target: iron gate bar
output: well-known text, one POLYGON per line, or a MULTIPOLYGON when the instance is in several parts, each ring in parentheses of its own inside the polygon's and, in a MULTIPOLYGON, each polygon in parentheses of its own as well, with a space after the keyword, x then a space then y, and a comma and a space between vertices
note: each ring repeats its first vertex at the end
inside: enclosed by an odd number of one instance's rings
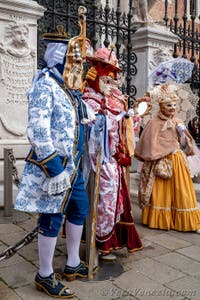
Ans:
POLYGON ((11 148, 4 148, 4 215, 5 217, 9 217, 12 216, 13 197, 13 193, 12 184, 13 186, 12 177, 12 164, 9 158, 9 156, 13 153, 11 148))
POLYGON ((188 57, 186 55, 186 41, 188 39, 184 37, 186 37, 186 33, 187 19, 187 0, 184 0, 184 8, 183 23, 183 40, 182 38, 183 42, 183 56, 184 58, 188 57))
MULTIPOLYGON (((171 19, 170 24, 170 30, 181 38, 179 43, 175 45, 174 50, 174 57, 178 57, 177 45, 182 51, 182 55, 183 57, 187 57, 186 52, 191 55, 190 56, 190 60, 196 64, 198 66, 200 62, 198 58, 195 57, 195 54, 199 55, 200 47, 200 34, 199 30, 195 26, 195 20, 197 19, 196 15, 196 11, 193 9, 190 16, 191 18, 191 27, 189 23, 188 25, 187 8, 187 1, 184 0, 184 4, 183 21, 183 26, 179 19, 178 14, 178 0, 176 0, 175 3, 175 15, 173 19, 171 19)), ((166 21, 169 17, 164 17, 166 21)), ((167 16, 167 12, 164 15, 167 16)))

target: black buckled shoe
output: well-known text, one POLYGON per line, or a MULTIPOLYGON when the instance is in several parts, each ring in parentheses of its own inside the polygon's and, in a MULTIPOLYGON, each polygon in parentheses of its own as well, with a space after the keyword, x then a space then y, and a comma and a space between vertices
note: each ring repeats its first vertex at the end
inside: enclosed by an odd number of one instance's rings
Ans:
POLYGON ((67 287, 60 282, 61 277, 57 274, 53 273, 49 276, 47 277, 41 277, 38 272, 35 278, 35 284, 37 289, 44 292, 48 295, 55 298, 65 299, 72 298, 74 295, 72 291, 67 287))
POLYGON ((63 275, 66 279, 68 281, 72 281, 76 279, 76 277, 87 278, 88 276, 88 268, 84 263, 80 262, 80 264, 76 267, 71 267, 66 265, 64 271, 63 275))

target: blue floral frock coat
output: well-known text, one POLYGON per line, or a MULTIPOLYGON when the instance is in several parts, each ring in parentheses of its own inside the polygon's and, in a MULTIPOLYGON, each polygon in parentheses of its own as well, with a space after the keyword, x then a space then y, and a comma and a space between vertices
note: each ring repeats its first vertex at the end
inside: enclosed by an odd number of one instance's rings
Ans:
POLYGON ((62 211, 62 207, 63 201, 66 196, 66 192, 70 189, 71 184, 71 180, 76 169, 74 162, 75 150, 78 134, 77 117, 76 108, 72 101, 70 94, 63 90, 55 79, 50 76, 48 72, 38 80, 34 88, 29 94, 29 100, 28 117, 29 115, 27 134, 32 147, 27 157, 17 197, 14 205, 15 209, 28 212, 45 213, 57 213, 62 211), (59 190, 60 192, 54 194, 54 190, 59 190), (49 191, 49 186, 52 191, 49 191))

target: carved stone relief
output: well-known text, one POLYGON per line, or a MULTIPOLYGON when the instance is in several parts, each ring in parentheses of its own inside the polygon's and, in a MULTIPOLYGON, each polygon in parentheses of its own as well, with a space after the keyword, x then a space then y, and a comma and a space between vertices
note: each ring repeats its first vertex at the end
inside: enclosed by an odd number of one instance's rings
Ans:
POLYGON ((159 48, 159 49, 154 50, 152 54, 152 57, 149 62, 149 70, 151 71, 156 67, 160 64, 159 63, 163 62, 172 58, 172 51, 168 49, 163 49, 159 48))
POLYGON ((148 6, 151 2, 147 0, 134 0, 133 3, 133 27, 137 29, 140 27, 146 26, 146 25, 150 26, 154 26, 155 24, 153 23, 155 23, 153 19, 150 15, 149 12, 149 8, 148 6))
POLYGON ((29 30, 28 25, 21 23, 13 22, 5 28, 5 42, 0 44, 0 82, 1 102, 0 119, 5 130, 15 136, 23 136, 26 134, 27 118, 27 100, 26 93, 31 84, 32 78, 35 71, 35 58, 36 52, 28 46, 29 30))
POLYGON ((147 0, 134 0, 134 13, 133 18, 135 22, 139 22, 139 21, 143 22, 147 22, 148 20, 148 4, 147 0))

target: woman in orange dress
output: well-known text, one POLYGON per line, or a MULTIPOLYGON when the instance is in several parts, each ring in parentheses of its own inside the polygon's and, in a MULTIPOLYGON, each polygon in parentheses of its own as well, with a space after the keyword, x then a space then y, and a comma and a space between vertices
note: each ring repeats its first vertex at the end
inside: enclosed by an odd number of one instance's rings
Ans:
POLYGON ((136 146, 135 153, 135 157, 144 162, 140 175, 139 190, 139 201, 142 212, 142 222, 150 228, 154 228, 168 230, 173 229, 179 231, 194 231, 199 232, 200 226, 200 211, 198 207, 197 201, 193 185, 187 164, 187 155, 193 155, 193 149, 194 141, 181 120, 175 117, 176 109, 178 98, 174 84, 166 84, 155 87, 150 96, 159 103, 159 109, 158 114, 147 123, 136 146), (169 172, 171 169, 171 174, 165 170, 164 174, 158 175, 158 165, 159 159, 168 158, 167 165, 169 172))

